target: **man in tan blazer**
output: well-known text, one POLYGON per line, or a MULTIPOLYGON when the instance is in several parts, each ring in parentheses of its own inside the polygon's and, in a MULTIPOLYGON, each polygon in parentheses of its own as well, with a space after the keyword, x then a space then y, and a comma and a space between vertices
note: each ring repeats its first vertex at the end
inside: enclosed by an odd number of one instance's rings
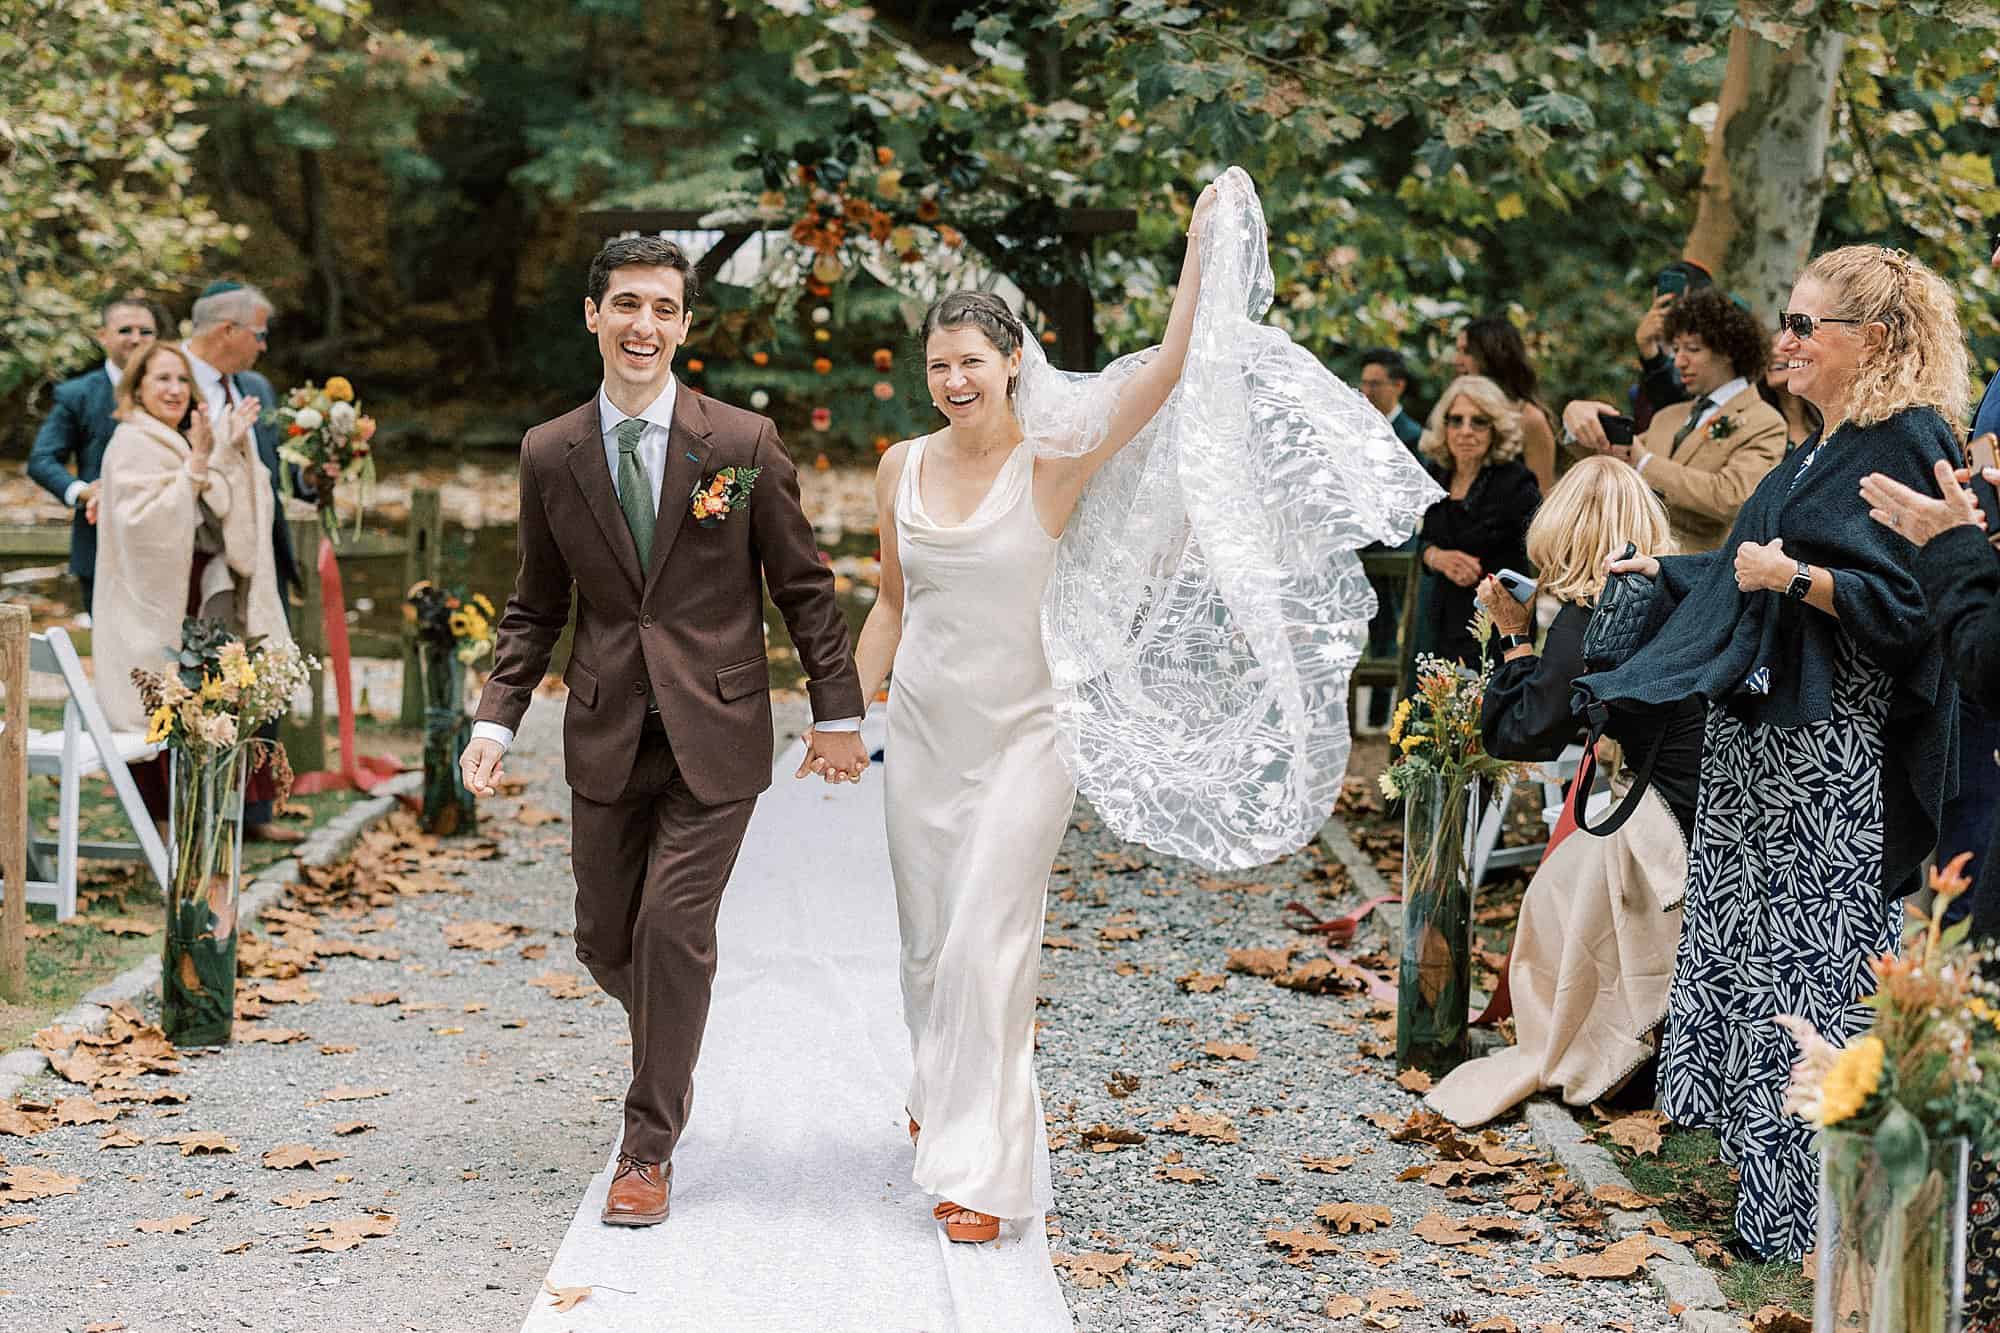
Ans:
POLYGON ((1756 386, 1767 366, 1770 341, 1751 315, 1717 288, 1700 288, 1680 298, 1666 314, 1665 334, 1679 372, 1693 399, 1660 409, 1645 432, 1628 447, 1608 444, 1597 416, 1614 410, 1602 402, 1575 401, 1564 410, 1564 427, 1579 443, 1629 460, 1666 504, 1677 549, 1684 553, 1710 551, 1721 547, 1743 502, 1783 456, 1788 438, 1782 414, 1761 399, 1756 386))
POLYGON ((576 602, 564 735, 566 781, 572 786, 577 958, 629 1014, 633 1048, 620 1154, 602 1219, 611 1225, 648 1226, 667 1217, 673 1148, 685 1126, 715 968, 715 915, 757 798, 771 780, 773 732, 762 610, 764 587, 783 615, 808 679, 814 722, 801 772, 855 781, 868 763, 857 729, 863 706, 844 620, 800 502, 795 470, 770 420, 693 393, 671 375, 672 358, 688 332, 695 271, 678 245, 652 236, 611 240, 592 261, 584 321, 598 339, 604 382, 592 401, 528 431, 521 448, 520 561, 516 587, 499 623, 495 662, 461 766, 471 791, 492 796, 503 758, 576 602))

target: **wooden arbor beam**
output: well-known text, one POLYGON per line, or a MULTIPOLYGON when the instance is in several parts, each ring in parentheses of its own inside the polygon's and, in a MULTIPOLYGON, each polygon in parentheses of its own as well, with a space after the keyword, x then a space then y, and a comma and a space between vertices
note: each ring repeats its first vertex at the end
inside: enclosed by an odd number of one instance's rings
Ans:
MULTIPOLYGON (((581 222, 591 233, 606 238, 628 232, 649 233, 719 229, 723 236, 695 263, 698 280, 710 283, 726 262, 755 234, 776 228, 762 223, 738 223, 721 227, 703 226, 704 211, 689 209, 617 209, 585 212, 581 222)), ((1071 280, 1051 285, 1021 284, 1022 292, 1056 324, 1055 361, 1065 369, 1097 370, 1099 345, 1094 325, 1094 302, 1087 282, 1071 280)), ((1056 211, 1057 232, 1074 257, 1079 272, 1089 269, 1093 239, 1136 229, 1137 210, 1126 208, 1071 208, 1056 211)))

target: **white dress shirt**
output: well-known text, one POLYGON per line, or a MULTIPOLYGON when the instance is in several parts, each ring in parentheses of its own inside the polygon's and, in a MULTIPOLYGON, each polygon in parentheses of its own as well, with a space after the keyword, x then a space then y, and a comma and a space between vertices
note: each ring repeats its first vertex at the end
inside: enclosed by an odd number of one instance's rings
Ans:
POLYGON ((197 388, 211 423, 220 422, 232 406, 232 397, 220 370, 198 357, 185 342, 182 347, 193 369, 197 388))
MULTIPOLYGON (((664 479, 668 442, 677 394, 677 381, 670 376, 661 394, 635 417, 645 423, 635 452, 647 478, 657 513, 664 479)), ((632 418, 613 404, 601 385, 596 404, 606 462, 615 494, 618 488, 619 460, 618 427, 632 418)), ((505 749, 511 746, 515 731, 492 721, 478 721, 473 724, 472 739, 493 739, 505 749)), ((860 718, 844 718, 815 723, 818 731, 859 731, 860 718)))

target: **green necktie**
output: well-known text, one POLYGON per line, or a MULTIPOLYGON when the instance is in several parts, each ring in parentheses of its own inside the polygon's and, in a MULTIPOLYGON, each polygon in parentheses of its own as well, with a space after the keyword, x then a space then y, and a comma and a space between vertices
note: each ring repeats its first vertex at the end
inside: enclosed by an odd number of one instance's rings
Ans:
POLYGON ((656 509, 651 482, 637 454, 637 448, 646 423, 635 418, 621 422, 616 431, 619 453, 617 484, 620 506, 636 547, 641 571, 648 569, 656 518, 656 509))
POLYGON ((1712 400, 1706 396, 1701 396, 1695 400, 1688 418, 1672 437, 1667 456, 1671 458, 1680 445, 1693 430, 1700 419, 1713 405, 1712 400))

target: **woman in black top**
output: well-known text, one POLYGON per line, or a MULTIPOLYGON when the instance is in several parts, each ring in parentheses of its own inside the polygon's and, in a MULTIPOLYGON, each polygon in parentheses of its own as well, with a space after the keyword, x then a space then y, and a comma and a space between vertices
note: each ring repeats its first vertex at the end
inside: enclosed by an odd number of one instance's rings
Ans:
POLYGON ((1519 416, 1497 384, 1475 375, 1453 380, 1433 410, 1418 449, 1448 494, 1427 512, 1419 533, 1425 570, 1417 641, 1422 651, 1467 665, 1479 661, 1480 649, 1468 629, 1475 607, 1474 590, 1483 577, 1509 566, 1523 573, 1528 562, 1524 536, 1541 494, 1532 475, 1520 461, 1522 440, 1519 416))
POLYGON ((1657 576, 1676 605, 1658 634, 1621 668, 1580 680, 1579 695, 1621 709, 1699 698, 1709 704, 1686 911, 1660 1072, 1661 1108, 1675 1123, 1713 1127, 1741 1177, 1734 1225, 1743 1244, 1763 1258, 1795 1260, 1814 1243, 1818 1175, 1811 1128, 1781 1105, 1796 1049, 1772 1018, 1793 1013, 1837 1045, 1854 1040, 1871 1020, 1862 999, 1875 983, 1867 961, 1899 947, 1900 896, 1918 886, 1955 763, 1957 697, 1932 630, 1911 541, 1870 521, 1856 491, 1872 471, 1918 486, 1959 450, 1951 425, 1966 405, 1967 360, 1951 290, 1929 269, 1899 252, 1861 245, 1833 251, 1810 264, 1792 291, 1777 352, 1789 371, 1788 387, 1823 411, 1826 429, 1783 460, 1745 504, 1723 549, 1712 554, 1616 564, 1657 576))
MULTIPOLYGON (((1456 1069, 1432 1091, 1429 1105, 1461 1126, 1482 1124, 1539 1090, 1555 1088, 1570 1105, 1587 1105, 1616 1090, 1653 1058, 1655 1032, 1665 1017, 1686 881, 1688 831, 1692 828, 1703 716, 1698 703, 1652 713, 1620 715, 1612 732, 1628 765, 1650 766, 1651 781, 1629 818, 1606 838, 1571 832, 1551 845, 1524 896, 1507 974, 1515 1020, 1515 1045, 1456 1069)), ((1581 647, 1609 558, 1630 543, 1651 554, 1670 551, 1669 520, 1661 503, 1627 463, 1600 455, 1578 462, 1554 488, 1527 532, 1528 552, 1541 572, 1540 589, 1561 605, 1538 654, 1532 643, 1532 613, 1490 576, 1479 585, 1479 596, 1501 634, 1506 654, 1487 685, 1481 715, 1482 744, 1494 756, 1530 761, 1554 761, 1582 732, 1570 709, 1573 683, 1584 671, 1581 647)), ((1613 785, 1621 797, 1634 780, 1628 768, 1613 785)))

